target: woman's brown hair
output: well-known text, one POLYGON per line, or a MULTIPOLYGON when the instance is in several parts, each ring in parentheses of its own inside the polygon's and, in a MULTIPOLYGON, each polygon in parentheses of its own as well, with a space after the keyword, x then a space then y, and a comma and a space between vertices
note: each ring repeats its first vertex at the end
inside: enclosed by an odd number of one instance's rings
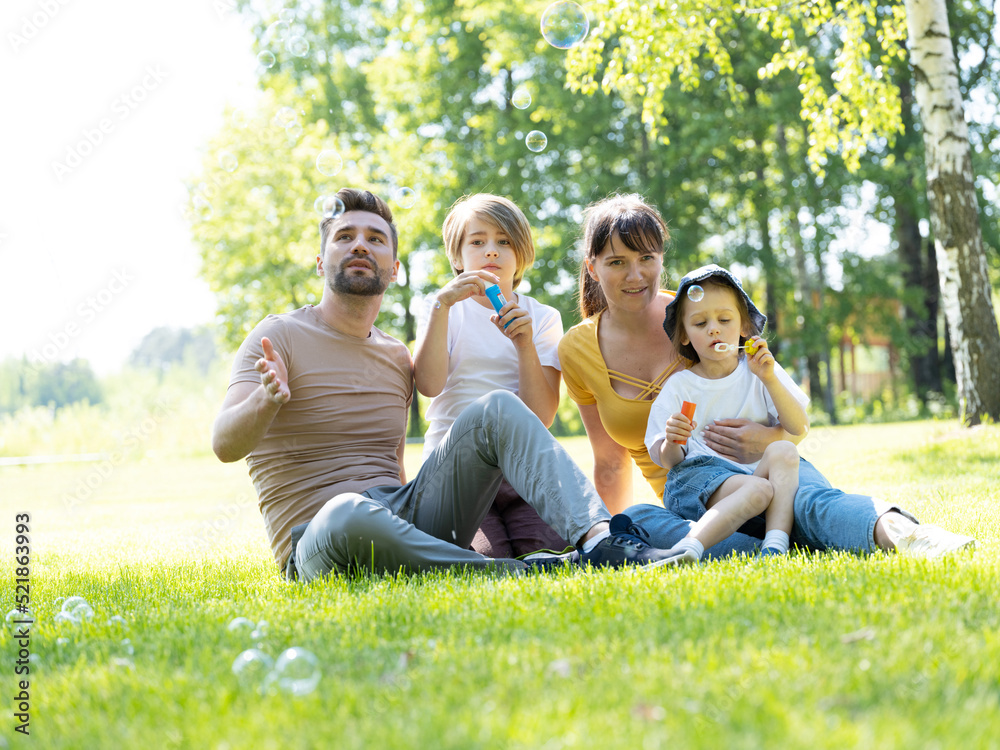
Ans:
POLYGON ((610 196, 589 206, 585 211, 583 247, 585 259, 581 266, 578 294, 581 316, 586 319, 607 308, 607 302, 598 282, 588 274, 586 260, 595 260, 616 233, 627 248, 639 253, 653 252, 662 253, 669 238, 669 231, 661 215, 638 194, 610 196))

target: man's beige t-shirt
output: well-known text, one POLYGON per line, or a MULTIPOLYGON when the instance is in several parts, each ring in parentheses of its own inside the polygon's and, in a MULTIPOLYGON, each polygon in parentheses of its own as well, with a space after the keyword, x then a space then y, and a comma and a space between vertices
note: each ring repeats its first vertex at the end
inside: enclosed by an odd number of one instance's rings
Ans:
POLYGON ((246 458, 275 558, 282 567, 290 552, 290 529, 311 520, 326 502, 342 492, 360 492, 376 486, 400 486, 397 448, 405 432, 408 407, 413 394, 412 359, 405 344, 373 327, 368 338, 361 339, 338 332, 325 323, 312 305, 284 314, 270 315, 258 324, 241 346, 233 365, 230 384, 246 382, 260 383, 260 375, 253 367, 263 355, 261 339, 267 336, 287 367, 291 399, 281 407, 262 440, 246 458))

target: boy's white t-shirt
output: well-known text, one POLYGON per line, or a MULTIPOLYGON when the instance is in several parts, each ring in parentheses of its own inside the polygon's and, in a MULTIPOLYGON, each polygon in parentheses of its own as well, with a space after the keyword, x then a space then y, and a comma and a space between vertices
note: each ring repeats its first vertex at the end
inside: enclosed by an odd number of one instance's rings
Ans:
MULTIPOLYGON (((501 333, 490 320, 495 310, 482 306, 472 299, 466 299, 452 306, 449 311, 447 343, 449 370, 443 391, 431 400, 425 415, 429 423, 424 439, 424 457, 437 446, 459 414, 476 399, 493 390, 505 390, 518 394, 518 356, 512 341, 501 333)), ((563 333, 561 318, 558 311, 523 294, 517 294, 517 303, 532 319, 533 339, 541 365, 559 369, 558 345, 563 333)), ((431 307, 428 303, 421 312, 418 328, 418 338, 423 338, 430 316, 431 307)))
MULTIPOLYGON (((645 439, 645 444, 653 461, 659 465, 660 446, 665 438, 666 422, 670 416, 681 411, 682 402, 686 400, 696 404, 694 420, 698 425, 687 442, 685 460, 704 455, 715 456, 744 469, 755 470, 760 461, 743 464, 725 458, 709 447, 703 440, 704 428, 716 419, 743 418, 772 427, 779 422, 777 410, 762 381, 751 372, 745 358, 741 357, 734 373, 719 379, 706 379, 686 369, 670 377, 655 400, 651 409, 645 439)), ((775 374, 804 408, 809 402, 809 398, 780 366, 775 362, 775 374)))

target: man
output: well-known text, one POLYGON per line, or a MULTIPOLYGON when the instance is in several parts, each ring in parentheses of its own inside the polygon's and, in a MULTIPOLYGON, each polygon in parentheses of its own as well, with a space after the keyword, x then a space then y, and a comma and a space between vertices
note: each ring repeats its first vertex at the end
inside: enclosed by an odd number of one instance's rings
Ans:
POLYGON ((513 560, 493 560, 467 549, 504 476, 562 537, 578 543, 580 562, 596 565, 663 564, 666 553, 643 543, 644 532, 623 515, 612 518, 584 474, 523 403, 510 393, 492 392, 466 409, 409 484, 402 469, 407 411, 413 395, 412 359, 405 345, 374 327, 385 291, 398 274, 397 235, 389 205, 369 192, 346 188, 338 192, 346 211, 323 219, 316 271, 326 280, 320 304, 265 318, 243 342, 233 366, 229 388, 213 429, 213 449, 223 462, 247 458, 274 556, 289 577, 308 579, 357 567, 387 571, 428 569, 454 565, 521 570, 526 564, 513 560))

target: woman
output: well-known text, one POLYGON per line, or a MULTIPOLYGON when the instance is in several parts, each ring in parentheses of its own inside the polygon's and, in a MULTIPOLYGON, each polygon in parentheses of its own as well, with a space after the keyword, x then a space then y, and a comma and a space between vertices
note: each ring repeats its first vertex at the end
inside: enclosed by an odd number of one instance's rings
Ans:
MULTIPOLYGON (((661 498, 667 471, 652 462, 643 443, 650 409, 665 380, 687 364, 676 352, 663 328, 665 306, 674 296, 660 289, 664 246, 670 235, 660 214, 637 194, 612 196, 589 207, 584 218, 584 259, 580 277, 581 323, 569 330, 559 344, 559 357, 568 391, 577 403, 594 452, 594 483, 612 514, 624 511, 651 534, 650 544, 668 550, 687 534, 694 519, 685 519, 661 507, 647 504, 632 506, 632 464, 634 460, 657 496, 661 498)), ((919 526, 911 515, 883 501, 834 489, 808 461, 800 461, 800 486, 795 498, 792 543, 819 549, 871 550, 903 548, 938 555, 971 544, 973 540, 930 526, 919 526)), ((770 427, 739 419, 724 419, 706 427, 704 440, 712 449, 743 464, 760 459, 766 446, 778 439, 799 443, 804 436, 791 435, 779 425, 770 427)), ((738 532, 705 552, 709 557, 755 550, 759 539, 738 532)))

